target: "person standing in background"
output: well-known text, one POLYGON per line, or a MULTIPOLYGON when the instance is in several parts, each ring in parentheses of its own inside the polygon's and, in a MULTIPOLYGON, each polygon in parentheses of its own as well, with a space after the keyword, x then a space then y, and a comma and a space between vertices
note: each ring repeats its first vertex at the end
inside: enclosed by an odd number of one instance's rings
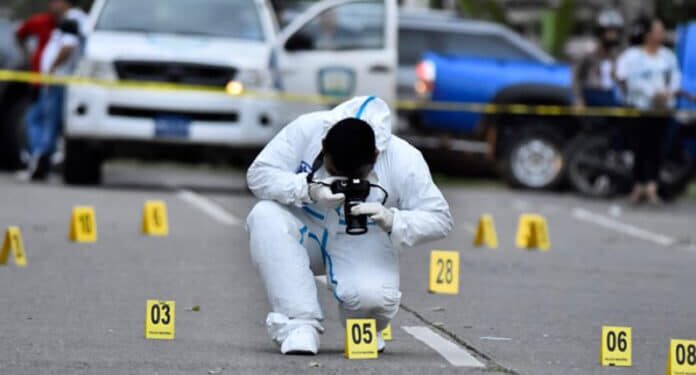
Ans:
MULTIPOLYGON (((675 105, 675 96, 679 93, 681 82, 681 75, 675 54, 669 49, 663 46, 665 32, 663 23, 660 19, 641 17, 634 25, 632 31, 632 39, 641 43, 629 48, 620 55, 617 62, 616 76, 623 90, 628 105, 641 110, 664 110, 673 109, 675 105)), ((658 194, 658 179, 666 132, 672 119, 668 117, 645 116, 637 119, 628 129, 630 147, 634 155, 634 174, 635 184, 630 196, 630 201, 635 204, 645 200, 654 205, 662 203, 658 194)))
MULTIPOLYGON (((42 88, 39 98, 29 111, 27 115, 27 146, 30 157, 28 165, 28 177, 33 180, 43 180, 47 178, 50 171, 51 161, 62 126, 65 87, 56 85, 47 85, 42 88)), ((58 26, 53 28, 50 38, 41 56, 40 67, 40 73, 61 76, 73 74, 80 53, 81 31, 87 16, 82 10, 77 7, 77 0, 49 0, 49 8, 56 19, 58 26)))
POLYGON ((41 64, 41 58, 44 50, 49 41, 53 30, 56 26, 56 21, 55 16, 51 13, 39 13, 28 18, 16 29, 15 36, 17 43, 22 49, 26 57, 31 63, 31 71, 36 73, 40 72, 41 64), (29 50, 28 41, 31 38, 36 38, 36 47, 32 54, 29 50))
POLYGON ((575 70, 573 84, 575 103, 576 107, 581 108, 588 106, 617 106, 619 101, 616 83, 614 79, 617 56, 622 43, 622 34, 624 26, 624 20, 620 13, 614 10, 606 10, 601 12, 597 18, 596 31, 598 45, 594 51, 582 59, 575 70))

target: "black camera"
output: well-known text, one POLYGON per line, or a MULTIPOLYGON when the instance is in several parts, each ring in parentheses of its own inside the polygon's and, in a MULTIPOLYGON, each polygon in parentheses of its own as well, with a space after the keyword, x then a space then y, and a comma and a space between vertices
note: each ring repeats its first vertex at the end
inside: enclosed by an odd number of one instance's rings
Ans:
POLYGON ((334 194, 342 193, 345 195, 344 212, 346 223, 346 233, 350 235, 360 235, 368 232, 367 223, 367 215, 351 215, 351 208, 362 203, 363 204, 369 195, 372 186, 369 181, 360 179, 348 179, 346 180, 337 180, 332 183, 330 187, 334 194))

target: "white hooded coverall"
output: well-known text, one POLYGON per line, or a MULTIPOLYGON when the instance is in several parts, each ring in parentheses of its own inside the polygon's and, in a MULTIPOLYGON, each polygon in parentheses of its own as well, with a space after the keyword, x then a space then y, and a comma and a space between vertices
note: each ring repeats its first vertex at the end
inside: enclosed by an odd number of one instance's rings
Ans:
MULTIPOLYGON (((343 103, 332 110, 306 114, 287 125, 260 153, 247 172, 247 181, 250 189, 260 200, 250 212, 247 221, 252 259, 265 285, 272 309, 266 321, 270 336, 280 344, 294 328, 300 325, 311 325, 321 332, 323 316, 318 300, 314 275, 327 275, 327 283, 338 304, 342 322, 349 318, 376 318, 378 332, 383 330, 398 311, 401 295, 399 288, 399 254, 401 248, 445 237, 453 226, 448 204, 433 182, 429 169, 420 152, 405 141, 391 134, 391 121, 389 108, 385 102, 376 97, 358 97, 343 103), (353 236, 346 234, 343 207, 327 210, 311 203, 306 178, 322 147, 322 141, 331 126, 348 117, 357 117, 367 122, 374 130, 379 156, 368 180, 385 188, 389 195, 385 206, 394 212, 392 232, 388 234, 373 222, 368 223, 368 234, 353 236)), ((380 190, 373 188, 366 202, 381 202, 384 196, 380 190)), ((315 181, 329 176, 325 169, 321 168, 314 174, 315 181)))

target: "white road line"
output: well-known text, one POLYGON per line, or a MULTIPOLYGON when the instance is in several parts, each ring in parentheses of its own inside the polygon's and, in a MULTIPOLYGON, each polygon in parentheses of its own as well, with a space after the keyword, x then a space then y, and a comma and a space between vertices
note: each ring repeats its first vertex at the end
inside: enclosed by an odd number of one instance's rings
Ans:
POLYGON ((452 365, 456 367, 473 367, 482 368, 486 366, 475 358, 464 349, 439 335, 434 332, 429 328, 424 326, 414 326, 410 327, 402 327, 405 331, 437 352, 447 360, 452 365))
POLYGON ((510 338, 502 337, 484 336, 479 338, 482 340, 497 341, 511 341, 512 339, 510 338))
POLYGON ((241 220, 227 211, 216 203, 207 198, 204 197, 189 190, 178 190, 178 197, 182 200, 198 208, 205 213, 222 224, 232 226, 237 226, 241 224, 241 220))
POLYGON ((676 239, 627 224, 618 221, 604 215, 596 214, 584 209, 578 208, 574 208, 571 215, 576 219, 598 225, 611 230, 637 238, 655 243, 662 246, 669 247, 674 245, 677 241, 676 239))

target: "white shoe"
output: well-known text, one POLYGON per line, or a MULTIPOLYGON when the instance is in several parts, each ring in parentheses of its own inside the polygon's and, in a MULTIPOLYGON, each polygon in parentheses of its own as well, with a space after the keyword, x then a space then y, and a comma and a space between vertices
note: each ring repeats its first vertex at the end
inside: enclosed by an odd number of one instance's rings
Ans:
POLYGON ((281 354, 296 354, 315 355, 318 353, 320 342, 318 330, 310 325, 302 325, 291 331, 281 345, 281 354))
POLYGON ((386 346, 385 340, 382 338, 382 334, 380 331, 377 336, 377 349, 379 353, 381 353, 385 350, 386 346))

